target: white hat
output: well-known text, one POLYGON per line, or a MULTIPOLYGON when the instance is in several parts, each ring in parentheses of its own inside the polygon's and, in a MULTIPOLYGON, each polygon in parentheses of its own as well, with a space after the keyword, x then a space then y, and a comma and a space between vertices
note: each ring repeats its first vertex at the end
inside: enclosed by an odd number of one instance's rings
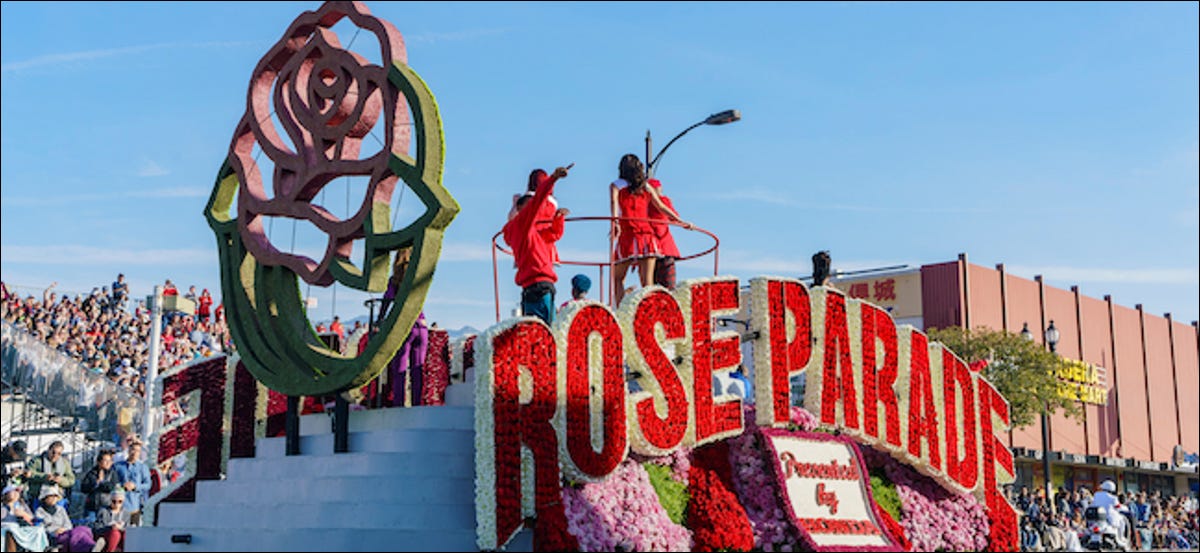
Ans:
POLYGON ((12 491, 21 491, 21 486, 14 484, 9 483, 5 486, 0 494, 7 494, 12 491))
POLYGON ((1100 487, 1102 490, 1110 493, 1114 493, 1116 491, 1116 487, 1115 483, 1111 480, 1105 480, 1100 487))
POLYGON ((43 499, 51 495, 62 497, 62 492, 57 485, 42 486, 39 496, 39 500, 43 499))

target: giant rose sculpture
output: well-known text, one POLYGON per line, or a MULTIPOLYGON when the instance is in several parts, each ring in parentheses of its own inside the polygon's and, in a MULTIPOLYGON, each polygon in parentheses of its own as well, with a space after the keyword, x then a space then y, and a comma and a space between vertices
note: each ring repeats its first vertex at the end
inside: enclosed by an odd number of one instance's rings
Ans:
POLYGON ((443 142, 437 105, 422 79, 407 65, 402 36, 389 22, 374 17, 361 2, 326 2, 318 11, 302 13, 257 65, 250 83, 246 111, 236 128, 230 149, 204 213, 219 243, 223 294, 231 331, 246 368, 269 388, 290 395, 318 396, 360 386, 377 374, 403 343, 423 305, 441 247, 443 233, 460 208, 442 184, 443 142), (411 248, 412 259, 400 282, 395 304, 363 351, 353 358, 330 349, 316 336, 299 296, 299 279, 318 287, 339 283, 362 291, 381 292, 386 286, 392 253, 411 248), (263 225, 269 216, 308 221, 329 237, 321 260, 314 260, 273 245, 263 225), (345 176, 367 177, 367 190, 359 208, 341 220, 313 201, 333 179, 345 176), (374 64, 342 45, 332 27, 345 19, 375 38, 386 67, 374 64), (410 187, 426 208, 423 214, 402 229, 391 228, 391 199, 399 182, 410 187), (364 138, 377 128, 378 151, 364 153, 364 138), (363 257, 358 265, 350 258, 355 240, 363 242, 363 257), (260 169, 261 155, 275 166, 268 182, 260 169), (412 138, 416 140, 415 157, 408 155, 412 138), (271 119, 278 118, 283 134, 271 119))

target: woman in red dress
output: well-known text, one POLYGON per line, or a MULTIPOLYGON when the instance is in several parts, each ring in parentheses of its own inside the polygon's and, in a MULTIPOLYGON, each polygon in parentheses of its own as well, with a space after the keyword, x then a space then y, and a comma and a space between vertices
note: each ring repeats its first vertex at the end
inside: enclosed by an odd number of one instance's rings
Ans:
POLYGON ((624 296, 624 279, 631 265, 636 264, 642 286, 652 285, 656 260, 664 254, 663 247, 659 240, 656 225, 651 219, 655 210, 667 215, 670 220, 690 229, 691 224, 681 219, 674 209, 664 203, 655 188, 648 185, 642 162, 635 154, 627 154, 621 158, 619 166, 620 179, 611 185, 616 197, 615 206, 619 219, 616 227, 617 241, 615 256, 616 264, 614 268, 615 299, 618 306, 624 296))
MULTIPOLYGON (((681 255, 668 225, 669 215, 657 209, 652 209, 650 215, 655 221, 653 225, 661 248, 662 257, 656 263, 654 277, 654 283, 664 287, 674 289, 676 280, 675 275, 675 262, 681 255)), ((657 179, 652 178, 648 180, 649 185, 653 187, 664 204, 671 209, 676 210, 671 200, 661 189, 661 182, 657 179)))

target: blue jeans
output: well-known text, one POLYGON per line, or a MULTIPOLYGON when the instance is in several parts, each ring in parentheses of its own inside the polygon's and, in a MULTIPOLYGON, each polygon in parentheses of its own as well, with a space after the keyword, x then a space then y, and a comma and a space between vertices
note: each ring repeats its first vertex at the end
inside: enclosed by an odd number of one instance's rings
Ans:
POLYGON ((522 311, 524 315, 540 317, 547 325, 554 323, 555 310, 553 306, 556 289, 553 284, 547 281, 541 281, 524 288, 522 292, 522 311))

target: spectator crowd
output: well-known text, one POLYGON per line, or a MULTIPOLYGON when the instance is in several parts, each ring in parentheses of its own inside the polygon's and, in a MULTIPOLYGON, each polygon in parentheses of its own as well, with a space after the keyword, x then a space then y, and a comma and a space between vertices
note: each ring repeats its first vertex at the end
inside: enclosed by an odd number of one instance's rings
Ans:
POLYGON ((64 444, 56 440, 40 455, 28 460, 23 447, 6 447, 3 461, 5 477, 0 508, 0 523, 3 527, 3 551, 66 552, 91 551, 124 551, 124 529, 141 525, 146 501, 162 483, 159 476, 166 473, 173 480, 176 476, 160 469, 152 471, 143 459, 143 446, 139 439, 133 437, 126 441, 124 450, 102 449, 97 452, 93 464, 78 480, 70 462, 63 456, 64 444), (71 505, 73 496, 82 501, 82 505, 71 505), (77 483, 79 494, 72 494, 77 483))
MULTIPOLYGON (((151 332, 151 312, 144 299, 132 301, 122 274, 112 285, 94 288, 90 294, 58 295, 54 290, 56 282, 45 289, 40 300, 33 295, 21 297, 0 281, 0 318, 76 360, 95 373, 108 375, 116 383, 144 396, 149 362, 149 344, 151 332)), ((193 285, 184 296, 198 305, 195 315, 178 312, 164 312, 158 371, 230 350, 232 343, 221 305, 212 308, 213 300, 207 289, 197 295, 193 285)), ((168 279, 164 288, 164 296, 180 294, 168 279)))
MULTIPOLYGON (((1020 533, 1022 551, 1082 551, 1082 544, 1086 543, 1088 529, 1084 518, 1086 509, 1092 504, 1093 494, 1086 486, 1079 486, 1073 492, 1060 487, 1049 502, 1041 489, 1032 494, 1026 487, 1009 499, 1021 513, 1020 533)), ((1196 496, 1164 496, 1159 490, 1149 492, 1143 491, 1117 494, 1119 509, 1127 518, 1132 529, 1130 547, 1134 550, 1195 550, 1200 542, 1200 522, 1197 511, 1200 504, 1196 496)))

